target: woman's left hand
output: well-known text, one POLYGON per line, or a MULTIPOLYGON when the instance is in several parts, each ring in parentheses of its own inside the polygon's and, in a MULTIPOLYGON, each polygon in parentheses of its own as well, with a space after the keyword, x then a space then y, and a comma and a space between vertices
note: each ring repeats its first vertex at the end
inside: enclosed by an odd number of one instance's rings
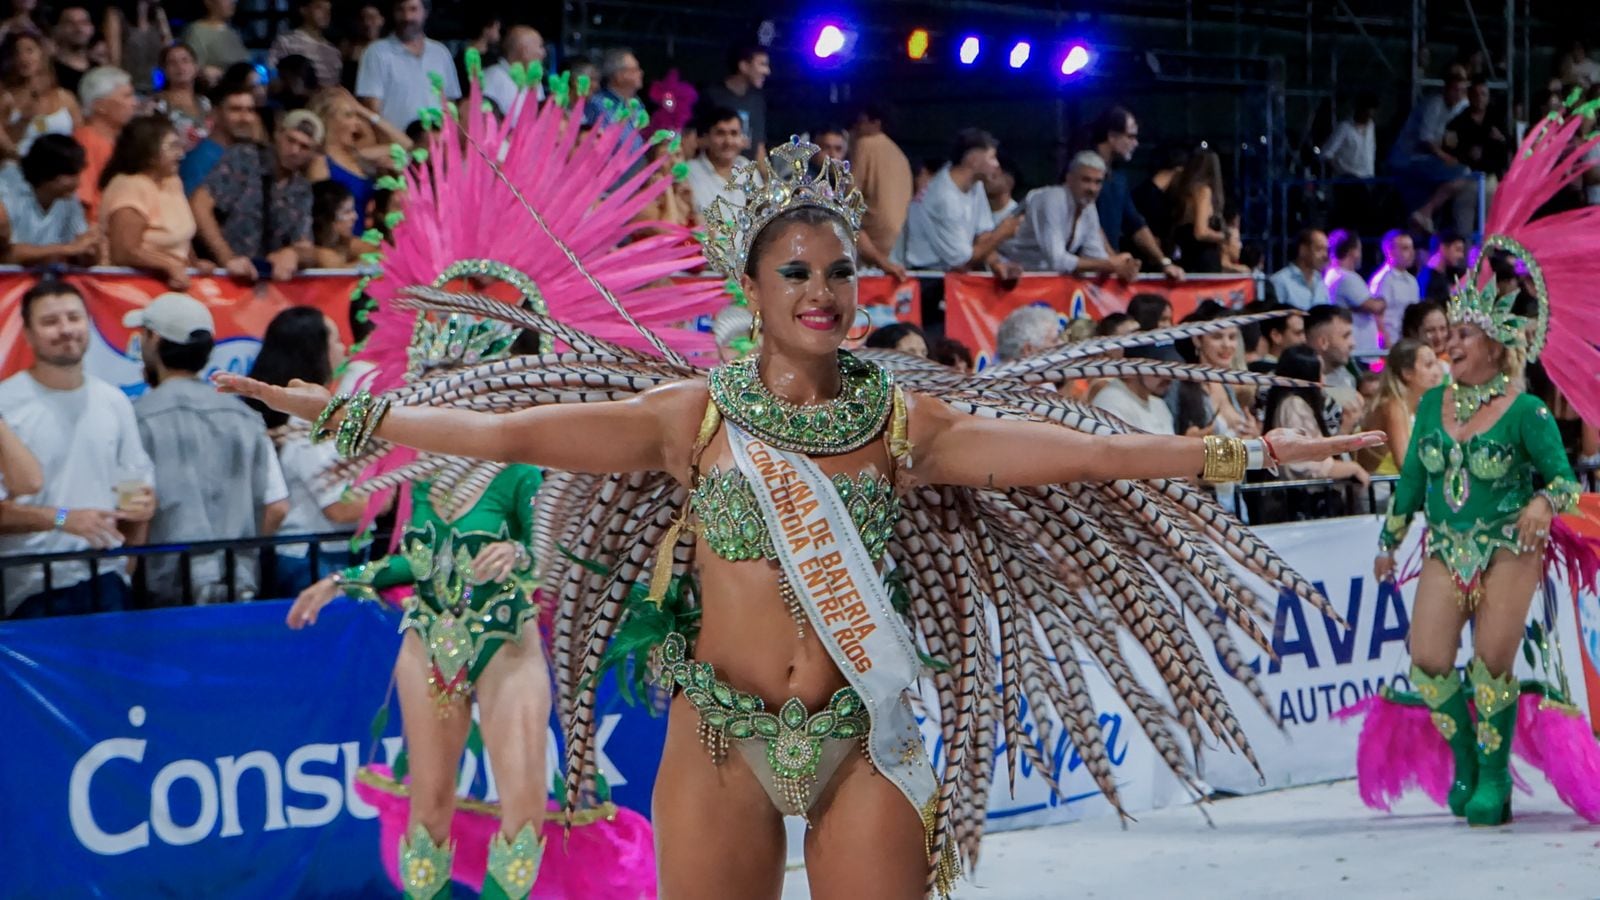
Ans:
POLYGON ((1278 464, 1289 464, 1320 461, 1334 456, 1386 443, 1387 437, 1383 431, 1372 431, 1328 437, 1310 437, 1292 428, 1279 428, 1271 431, 1265 437, 1278 464))
POLYGON ((1532 551, 1542 551, 1548 540, 1554 513, 1549 501, 1543 496, 1535 496, 1524 509, 1518 518, 1517 527, 1520 548, 1524 553, 1532 551))
POLYGON ((472 564, 472 578, 475 583, 480 584, 504 581, 519 565, 525 557, 526 551, 520 551, 519 545, 508 541, 491 543, 481 548, 472 564))

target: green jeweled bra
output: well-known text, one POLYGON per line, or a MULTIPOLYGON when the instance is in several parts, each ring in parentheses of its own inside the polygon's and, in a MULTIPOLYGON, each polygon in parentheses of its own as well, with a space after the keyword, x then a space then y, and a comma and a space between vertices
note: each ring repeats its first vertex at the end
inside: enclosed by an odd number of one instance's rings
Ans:
POLYGON ((715 367, 709 374, 710 395, 722 415, 767 443, 780 449, 812 455, 837 455, 858 449, 876 438, 884 429, 893 408, 893 379, 889 372, 840 350, 838 356, 842 386, 838 398, 817 405, 798 405, 777 397, 760 379, 757 356, 715 367))
MULTIPOLYGON (((690 504, 700 521, 699 529, 711 550, 719 557, 730 562, 778 558, 756 497, 747 479, 739 470, 724 472, 713 466, 699 481, 690 495, 690 504)), ((841 473, 831 477, 832 484, 845 504, 871 558, 878 559, 884 555, 900 514, 898 498, 889 479, 865 474, 854 477, 841 473)))

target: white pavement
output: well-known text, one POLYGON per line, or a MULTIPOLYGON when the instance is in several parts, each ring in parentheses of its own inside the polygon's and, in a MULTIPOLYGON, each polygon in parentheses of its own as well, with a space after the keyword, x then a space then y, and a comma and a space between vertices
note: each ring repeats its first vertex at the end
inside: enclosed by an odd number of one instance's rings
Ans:
MULTIPOLYGON (((1124 831, 1113 818, 987 836, 975 881, 961 883, 956 900, 1062 900, 1066 898, 1162 898, 1248 900, 1275 898, 1409 898, 1539 900, 1562 898, 1600 898, 1600 826, 1590 826, 1564 807, 1538 772, 1523 766, 1536 794, 1514 794, 1514 824, 1499 829, 1470 829, 1417 793, 1407 796, 1392 815, 1374 812, 1361 804, 1353 780, 1219 801, 1210 805, 1214 829, 1190 806, 1144 813, 1124 831)), ((807 900, 804 872, 789 872, 783 900, 807 900)))

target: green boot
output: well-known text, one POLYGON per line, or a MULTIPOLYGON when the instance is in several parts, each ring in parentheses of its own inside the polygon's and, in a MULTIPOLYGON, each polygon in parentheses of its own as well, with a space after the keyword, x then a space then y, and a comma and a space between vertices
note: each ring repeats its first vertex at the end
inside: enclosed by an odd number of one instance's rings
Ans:
POLYGON ((448 842, 442 847, 436 844, 424 826, 415 824, 406 837, 401 840, 399 850, 399 872, 406 900, 449 900, 454 846, 453 842, 448 842))
POLYGON ((529 895, 538 873, 542 856, 543 842, 535 836, 533 828, 531 823, 525 825, 509 843, 503 833, 497 832, 491 841, 485 878, 481 895, 482 900, 525 900, 529 895))
POLYGON ((1431 711, 1433 724, 1449 745, 1454 761, 1454 775, 1448 798, 1448 806, 1454 816, 1465 816, 1467 803, 1477 785, 1478 761, 1473 734, 1473 726, 1461 677, 1453 670, 1438 676, 1431 676, 1413 664, 1410 676, 1418 694, 1431 711))
POLYGON ((1478 765, 1478 783, 1466 807, 1466 818, 1472 826, 1492 826, 1507 823, 1511 817, 1510 799, 1512 784, 1508 769, 1518 708, 1519 680, 1509 673, 1498 678, 1492 676, 1481 659, 1475 657, 1468 671, 1478 717, 1476 729, 1478 765))

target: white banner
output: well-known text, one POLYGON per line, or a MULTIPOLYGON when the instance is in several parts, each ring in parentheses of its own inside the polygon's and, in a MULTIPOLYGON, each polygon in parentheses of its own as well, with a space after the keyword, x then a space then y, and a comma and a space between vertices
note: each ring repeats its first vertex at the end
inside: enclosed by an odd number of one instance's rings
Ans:
MULTIPOLYGON (((1408 687, 1409 656, 1406 647, 1415 582, 1401 588, 1376 582, 1371 573, 1380 520, 1373 516, 1259 527, 1256 531, 1286 562, 1323 590, 1349 627, 1341 626, 1289 592, 1267 603, 1273 617, 1267 628, 1276 661, 1235 630, 1234 642, 1259 671, 1259 683, 1282 727, 1280 731, 1242 684, 1226 674, 1199 626, 1192 628, 1263 768, 1260 777, 1244 757, 1213 747, 1204 752, 1202 778, 1215 789, 1245 793, 1354 777, 1358 725, 1332 722, 1329 715, 1370 695, 1387 683, 1408 687)), ((1056 795, 1032 765, 1020 760, 1014 792, 1006 774, 1006 747, 997 741, 993 751, 995 770, 989 801, 989 832, 1044 825, 1112 813, 1059 723, 1052 723, 1050 744, 1040 748, 1057 773, 1063 794, 1056 795)), ((1187 797, 1090 655, 1078 661, 1088 677, 1124 810, 1133 813, 1186 801, 1187 797)), ((1559 636, 1575 704, 1587 709, 1572 601, 1561 586, 1559 636)), ((1144 684, 1160 685, 1153 665, 1130 637, 1122 636, 1126 659, 1144 684)), ((934 722, 924 721, 922 730, 938 773, 944 750, 934 722)), ((1421 520, 1399 557, 1407 560, 1421 534, 1421 520)), ((1030 734, 1037 734, 1032 711, 1024 705, 1024 722, 1030 734)), ((1542 619, 1542 602, 1536 593, 1530 616, 1542 619)), ((1471 659, 1470 639, 1463 641, 1460 663, 1471 659)), ((1519 672, 1535 676, 1519 655, 1519 672)), ((1153 692, 1164 699, 1164 687, 1153 692)))

